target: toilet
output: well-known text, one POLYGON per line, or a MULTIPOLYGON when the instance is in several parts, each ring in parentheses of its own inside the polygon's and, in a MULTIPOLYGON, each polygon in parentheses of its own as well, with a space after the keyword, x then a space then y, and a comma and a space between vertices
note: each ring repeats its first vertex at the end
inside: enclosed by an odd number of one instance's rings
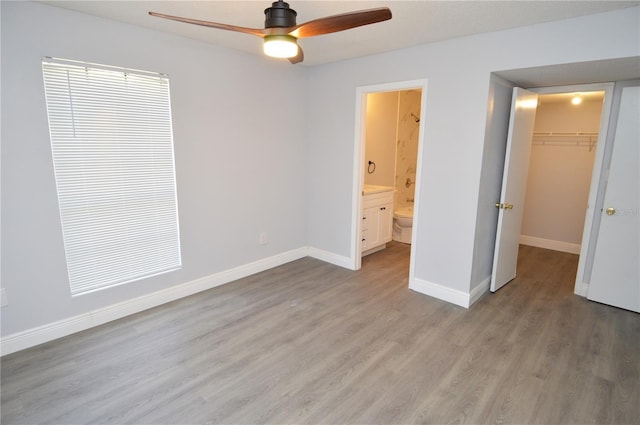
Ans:
POLYGON ((399 242, 409 244, 411 243, 412 235, 413 213, 413 206, 407 206, 395 210, 393 216, 393 230, 392 239, 399 242))

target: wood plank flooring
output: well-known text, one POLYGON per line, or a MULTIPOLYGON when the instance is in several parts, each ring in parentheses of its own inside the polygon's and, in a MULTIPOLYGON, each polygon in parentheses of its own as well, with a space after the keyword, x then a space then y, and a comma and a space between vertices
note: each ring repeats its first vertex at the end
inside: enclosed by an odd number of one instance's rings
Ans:
POLYGON ((364 257, 362 270, 354 272, 307 258, 87 331, 1 358, 1 424, 99 424, 274 423, 326 424, 351 423, 384 424, 396 423, 461 424, 636 424, 640 422, 640 315, 589 301, 572 294, 577 259, 575 255, 522 246, 517 278, 495 294, 488 294, 468 310, 407 290, 409 246, 393 242, 386 250, 364 257))

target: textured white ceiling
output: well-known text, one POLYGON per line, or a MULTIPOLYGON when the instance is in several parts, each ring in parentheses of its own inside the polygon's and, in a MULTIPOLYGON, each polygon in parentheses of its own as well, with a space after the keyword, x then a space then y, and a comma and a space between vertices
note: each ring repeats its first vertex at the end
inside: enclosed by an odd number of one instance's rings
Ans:
MULTIPOLYGON (((368 55, 447 39, 609 11, 639 5, 640 1, 399 1, 332 1, 290 0, 289 5, 298 12, 298 24, 326 16, 357 10, 387 6, 392 10, 393 18, 388 21, 337 33, 301 40, 300 45, 304 48, 306 66, 316 65, 368 55)), ((271 1, 99 1, 55 1, 41 1, 52 5, 175 34, 255 54, 262 54, 261 39, 255 36, 201 27, 148 16, 149 11, 254 28, 264 28, 264 9, 270 6, 271 1)))

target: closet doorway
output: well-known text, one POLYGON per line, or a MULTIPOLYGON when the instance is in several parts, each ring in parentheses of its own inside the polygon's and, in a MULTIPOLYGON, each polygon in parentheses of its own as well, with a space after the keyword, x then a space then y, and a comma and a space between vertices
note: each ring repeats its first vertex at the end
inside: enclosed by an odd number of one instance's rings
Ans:
POLYGON ((532 141, 520 243, 533 246, 576 254, 580 254, 580 250, 588 203, 589 191, 597 144, 604 97, 604 91, 582 91, 539 95, 532 141))
MULTIPOLYGON (((515 248, 503 252, 517 250, 518 241, 514 236, 519 236, 521 244, 580 254, 576 282, 581 281, 585 268, 587 253, 591 246, 594 223, 598 216, 594 211, 595 200, 600 186, 604 149, 613 92, 613 83, 583 85, 532 89, 542 100, 535 110, 535 121, 528 138, 520 140, 519 144, 528 143, 532 151, 523 158, 529 166, 520 168, 515 177, 524 175, 526 186, 524 208, 517 211, 523 225, 511 230, 507 236, 501 236, 500 220, 498 226, 499 240, 515 241, 515 248), (582 103, 588 106, 581 110, 582 103)), ((497 270, 508 269, 514 273, 511 279, 505 276, 490 290, 494 291, 515 277, 515 264, 510 260, 505 264, 506 257, 499 253, 497 247, 501 245, 496 241, 496 252, 494 256, 494 279, 497 270), (502 266, 498 269, 495 263, 501 261, 502 266)), ((514 177, 505 173, 503 185, 514 177)), ((511 158, 507 148, 507 161, 511 158)), ((581 294, 576 284, 576 293, 581 294)), ((508 201, 501 199, 502 205, 508 201)))

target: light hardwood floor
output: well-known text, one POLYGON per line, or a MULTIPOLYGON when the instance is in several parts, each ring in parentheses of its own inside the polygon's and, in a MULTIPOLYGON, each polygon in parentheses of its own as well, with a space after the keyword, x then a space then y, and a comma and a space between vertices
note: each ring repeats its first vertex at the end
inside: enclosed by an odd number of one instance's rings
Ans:
POLYGON ((33 423, 146 423, 305 423, 314 424, 354 423, 587 424, 637 424, 640 420, 640 318, 638 314, 591 302, 572 294, 577 256, 522 245, 517 279, 496 293, 487 295, 468 310, 407 290, 409 246, 393 243, 385 250, 364 258, 362 271, 354 272, 307 258, 87 331, 4 357, 1 361, 2 424, 33 423))

